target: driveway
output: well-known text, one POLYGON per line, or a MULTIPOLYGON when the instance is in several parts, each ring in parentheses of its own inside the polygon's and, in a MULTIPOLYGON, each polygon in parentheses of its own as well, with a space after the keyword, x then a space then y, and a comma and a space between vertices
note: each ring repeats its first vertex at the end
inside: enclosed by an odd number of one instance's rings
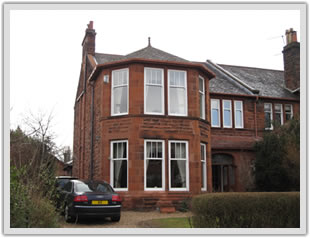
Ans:
POLYGON ((150 211, 146 212, 134 211, 121 211, 121 220, 118 222, 111 222, 109 218, 103 219, 97 220, 99 219, 89 218, 79 219, 76 224, 74 223, 67 223, 63 220, 61 223, 61 228, 141 228, 144 221, 155 219, 163 218, 182 217, 188 217, 192 216, 192 212, 185 212, 165 213, 161 213, 158 211, 150 211))

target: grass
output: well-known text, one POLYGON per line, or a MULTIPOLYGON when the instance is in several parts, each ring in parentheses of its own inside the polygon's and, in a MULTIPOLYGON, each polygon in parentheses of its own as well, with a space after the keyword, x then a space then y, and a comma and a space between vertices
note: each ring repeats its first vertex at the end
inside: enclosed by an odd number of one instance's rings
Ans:
POLYGON ((144 224, 148 227, 157 228, 191 228, 192 221, 191 221, 192 219, 187 217, 183 217, 181 218, 167 218, 150 220, 146 222, 148 224, 144 224))

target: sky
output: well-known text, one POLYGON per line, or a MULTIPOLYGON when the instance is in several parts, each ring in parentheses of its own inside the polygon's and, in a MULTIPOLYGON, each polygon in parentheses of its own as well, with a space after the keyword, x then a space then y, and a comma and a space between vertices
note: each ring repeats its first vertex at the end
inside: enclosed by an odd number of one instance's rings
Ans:
POLYGON ((36 115, 40 113, 53 114, 52 131, 56 136, 55 141, 58 146, 68 146, 72 148, 73 142, 74 104, 79 77, 82 57, 82 42, 87 25, 92 19, 96 33, 96 53, 127 54, 146 47, 151 36, 151 46, 192 61, 205 61, 209 59, 216 63, 234 65, 283 70, 283 58, 282 53, 285 37, 285 30, 291 28, 297 31, 298 41, 300 37, 300 12, 296 10, 15 10, 10 12, 10 128, 14 129, 19 125, 23 130, 24 126, 23 119, 31 113, 36 115))

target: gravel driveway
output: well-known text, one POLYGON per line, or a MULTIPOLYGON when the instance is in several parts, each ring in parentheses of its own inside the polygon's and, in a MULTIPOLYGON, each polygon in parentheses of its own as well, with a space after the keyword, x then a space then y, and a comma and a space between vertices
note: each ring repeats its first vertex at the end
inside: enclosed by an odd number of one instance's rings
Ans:
POLYGON ((185 212, 165 213, 161 213, 158 211, 150 211, 146 212, 134 211, 121 211, 121 220, 118 222, 111 222, 109 218, 103 219, 97 220, 99 219, 81 219, 76 223, 67 223, 64 221, 61 223, 63 228, 141 228, 141 222, 154 219, 164 218, 179 217, 188 217, 192 216, 192 212, 185 212))

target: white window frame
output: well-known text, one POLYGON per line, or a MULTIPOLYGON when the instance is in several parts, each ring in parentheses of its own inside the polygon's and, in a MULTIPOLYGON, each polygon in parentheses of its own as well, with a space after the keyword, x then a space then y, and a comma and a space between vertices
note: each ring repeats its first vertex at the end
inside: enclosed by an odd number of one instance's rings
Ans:
POLYGON ((204 148, 203 150, 204 156, 203 154, 204 160, 201 160, 201 164, 203 171, 203 177, 201 179, 203 185, 205 185, 201 187, 202 192, 203 191, 207 191, 207 166, 206 149, 206 144, 202 143, 199 145, 204 148))
POLYGON ((211 106, 210 104, 211 110, 211 126, 214 127, 220 128, 221 126, 221 116, 220 103, 220 99, 211 99, 211 106), (216 108, 218 111, 218 125, 214 125, 213 122, 213 117, 212 113, 213 115, 212 111, 213 107, 212 109, 212 101, 217 101, 218 103, 218 108, 216 108))
POLYGON ((273 122, 272 124, 273 120, 273 110, 272 105, 273 107, 272 103, 264 103, 264 124, 265 122, 265 104, 269 104, 270 106, 270 120, 271 124, 270 128, 265 127, 265 130, 273 130, 273 122))
POLYGON ((222 100, 222 105, 223 121, 223 128, 232 128, 232 101, 230 100, 222 100), (229 109, 230 125, 225 125, 225 110, 228 110, 229 109), (230 107, 229 108, 225 108, 224 105, 225 102, 229 102, 230 107))
POLYGON ((155 68, 145 67, 144 70, 144 114, 160 115, 164 115, 165 110, 164 105, 165 105, 164 102, 165 97, 164 94, 165 90, 164 89, 164 70, 160 68, 155 68), (146 106, 146 87, 147 85, 154 86, 160 86, 157 84, 152 84, 146 83, 146 71, 147 69, 152 70, 159 70, 161 71, 162 79, 161 92, 162 90, 162 112, 159 113, 155 112, 148 112, 146 106))
POLYGON ((293 105, 291 104, 285 104, 284 108, 285 118, 287 122, 286 115, 289 113, 286 113, 285 107, 288 106, 290 106, 290 119, 289 119, 290 121, 293 117, 293 105))
POLYGON ((235 128, 244 128, 244 121, 243 116, 244 118, 243 111, 243 102, 244 101, 236 100, 234 102, 234 118, 235 128), (237 123, 236 117, 237 113, 235 112, 240 111, 241 111, 241 126, 238 126, 237 123), (241 104, 241 110, 237 109, 236 105, 239 101, 241 104))
POLYGON ((274 107, 278 106, 276 105, 280 106, 280 110, 281 108, 280 112, 276 112, 276 110, 273 111, 275 111, 275 115, 278 114, 280 114, 280 125, 283 125, 284 122, 283 117, 283 105, 281 104, 276 103, 278 104, 274 104, 274 107))
POLYGON ((115 191, 128 191, 129 181, 129 161, 128 156, 129 146, 128 140, 114 140, 110 142, 110 184, 115 191), (127 188, 114 188, 114 160, 127 160, 127 188), (124 143, 122 142, 126 142, 126 149, 127 149, 126 153, 127 158, 119 159, 114 159, 113 156, 113 144, 118 143, 124 143))
POLYGON ((144 140, 144 190, 147 191, 165 191, 165 141, 163 140, 159 140, 148 139, 144 140), (161 160, 162 162, 162 188, 147 188, 147 180, 146 167, 146 163, 147 159, 154 160, 161 160), (162 144, 162 157, 161 159, 157 158, 147 158, 147 142, 161 142, 162 144))
POLYGON ((169 191, 189 191, 189 179, 190 181, 189 172, 189 156, 188 145, 188 141, 178 140, 169 140, 168 143, 168 153, 169 159, 168 163, 169 175, 169 191), (186 162, 186 188, 172 188, 171 185, 171 161, 174 160, 185 160, 186 162), (186 159, 179 159, 171 158, 171 143, 185 143, 186 153, 186 159))
MULTIPOLYGON (((205 110, 205 79, 201 76, 199 76, 199 81, 202 80, 203 84, 203 91, 200 91, 200 86, 199 88, 199 97, 201 94, 203 99, 202 101, 202 105, 200 104, 200 100, 199 103, 199 113, 201 109, 202 106, 202 115, 200 115, 200 118, 205 120, 206 116, 205 113, 206 115, 205 110)), ((199 82, 197 83, 200 85, 199 82)))
POLYGON ((175 116, 187 116, 188 114, 188 107, 187 86, 187 71, 179 70, 170 70, 169 68, 168 73, 168 115, 175 116), (182 88, 184 87, 178 86, 170 86, 170 72, 174 72, 172 71, 177 72, 184 72, 185 74, 185 87, 184 85, 185 93, 185 114, 183 114, 171 113, 170 106, 170 87, 182 88))
POLYGON ((128 115, 129 111, 129 68, 122 68, 124 69, 113 70, 111 74, 112 74, 111 87, 111 116, 115 116, 128 115), (114 110, 114 90, 112 89, 119 87, 125 87, 123 86, 127 86, 127 112, 123 113, 115 113, 114 110), (114 72, 118 72, 119 71, 127 71, 127 84, 117 85, 118 86, 113 86, 113 82, 114 78, 113 76, 114 72))

